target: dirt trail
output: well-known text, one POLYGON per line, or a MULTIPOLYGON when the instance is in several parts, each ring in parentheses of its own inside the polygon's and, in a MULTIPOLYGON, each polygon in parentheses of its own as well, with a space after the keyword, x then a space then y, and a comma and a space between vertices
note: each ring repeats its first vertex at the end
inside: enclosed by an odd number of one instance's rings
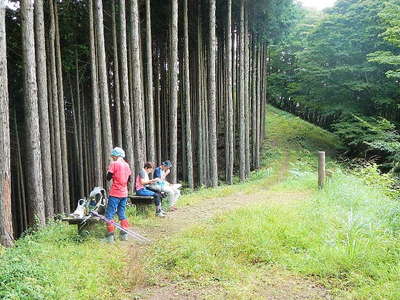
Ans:
MULTIPOLYGON (((274 192, 269 190, 270 187, 283 181, 288 172, 289 160, 284 159, 277 175, 260 190, 250 195, 240 192, 234 194, 230 196, 205 200, 194 204, 183 207, 174 212, 170 212, 166 218, 157 220, 153 226, 135 227, 137 231, 153 240, 160 240, 200 223, 221 213, 259 203, 281 203, 285 205, 306 199, 311 195, 309 193, 289 192, 274 192)), ((312 282, 295 276, 283 270, 270 269, 261 274, 257 274, 254 280, 253 295, 252 299, 331 299, 326 290, 312 282)), ((156 286, 146 286, 144 277, 136 279, 139 286, 132 294, 132 299, 225 299, 223 289, 217 286, 213 286, 203 290, 187 290, 177 283, 165 281, 161 282, 156 286)), ((130 256, 132 261, 132 272, 143 274, 143 268, 136 263, 146 252, 147 246, 140 246, 136 244, 129 247, 130 256)))

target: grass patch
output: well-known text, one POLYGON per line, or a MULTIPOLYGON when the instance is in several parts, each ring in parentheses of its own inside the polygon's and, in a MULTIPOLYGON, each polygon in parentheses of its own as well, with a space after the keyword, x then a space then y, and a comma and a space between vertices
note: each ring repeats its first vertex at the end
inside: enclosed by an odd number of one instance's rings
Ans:
MULTIPOLYGON (((77 235, 75 227, 59 223, 54 223, 17 241, 16 246, 10 249, 0 249, 0 299, 98 299, 111 298, 122 299, 127 296, 128 290, 143 280, 144 272, 138 264, 139 259, 134 252, 127 256, 127 251, 135 251, 119 244, 110 245, 99 242, 104 234, 104 226, 100 225, 88 238, 82 239, 77 235)), ((216 284, 231 292, 233 298, 246 298, 254 283, 254 277, 260 266, 265 266, 273 262, 274 257, 272 250, 260 250, 259 244, 263 241, 269 223, 263 223, 265 214, 274 220, 271 212, 280 209, 275 207, 259 207, 254 210, 241 210, 230 216, 220 216, 204 226, 197 227, 178 238, 160 242, 148 257, 161 257, 160 261, 153 261, 149 270, 155 280, 165 272, 171 277, 187 282, 194 278, 200 279, 201 285, 216 284), (240 218, 245 226, 233 226, 236 221, 235 217, 240 218), (254 226, 253 231, 245 232, 242 228, 254 226), (209 241, 209 230, 216 235, 209 241), (231 224, 233 228, 228 228, 223 224, 231 224), (254 235, 255 239, 249 242, 249 237, 254 235)), ((274 189, 288 189, 315 188, 315 182, 309 178, 316 165, 315 150, 337 148, 338 141, 333 135, 279 110, 269 107, 267 119, 267 138, 264 145, 261 170, 253 172, 247 182, 230 186, 222 185, 214 189, 203 188, 194 192, 186 193, 178 205, 182 207, 207 199, 227 197, 236 193, 250 194, 256 191, 262 191, 281 181, 284 173, 290 168, 290 180, 281 185, 276 185, 274 189)), ((140 211, 133 207, 128 208, 127 214, 131 224, 143 226, 158 226, 158 222, 154 217, 154 207, 150 206, 140 211)))
MULTIPOLYGON (((282 150, 276 153, 280 153, 284 150, 294 151, 298 150, 302 151, 307 150, 314 153, 319 150, 322 151, 326 151, 331 154, 335 153, 338 149, 342 147, 339 138, 335 135, 329 132, 288 113, 268 105, 268 110, 266 122, 266 128, 267 144, 271 145, 273 149, 278 148, 282 150)), ((275 150, 273 153, 265 153, 274 159, 276 154, 275 150)))
POLYGON ((125 269, 127 263, 126 256, 126 249, 122 248, 119 244, 111 245, 103 243, 98 239, 104 234, 104 226, 100 226, 92 237, 83 240, 76 232, 76 227, 58 223, 54 223, 39 231, 21 238, 14 247, 5 251, 0 257, 0 299, 91 299, 122 298, 129 285, 134 281, 133 277, 127 276, 125 269))
MULTIPOLYGON (((366 166, 350 173, 328 157, 341 147, 336 136, 279 110, 270 107, 267 122, 267 140, 265 146, 264 164, 271 167, 270 179, 275 176, 285 167, 289 170, 286 180, 269 188, 270 192, 310 192, 314 195, 307 201, 296 202, 286 205, 270 203, 236 210, 228 214, 219 215, 206 223, 193 227, 178 235, 159 242, 151 249, 153 260, 149 261, 147 266, 154 281, 163 278, 185 285, 189 285, 188 289, 219 286, 227 298, 246 299, 253 297, 254 287, 252 283, 256 274, 272 268, 283 268, 321 283, 340 298, 363 299, 400 299, 399 281, 400 255, 399 246, 400 206, 395 199, 398 194, 392 188, 394 179, 380 174, 375 166, 366 166), (316 171, 317 163, 316 150, 326 150, 328 154, 327 166, 333 173, 324 190, 318 192, 316 171)), ((223 197, 238 188, 242 191, 248 189, 260 191, 267 179, 261 175, 259 179, 241 186, 220 187, 223 197)), ((218 197, 219 189, 187 195, 189 204, 196 196, 202 199, 206 197, 218 197)))
MULTIPOLYGON (((235 287, 248 284, 252 274, 261 268, 273 265, 277 265, 306 276, 310 276, 319 281, 332 290, 337 296, 358 299, 400 299, 399 276, 400 258, 398 230, 400 221, 400 208, 397 202, 387 197, 383 191, 366 185, 363 180, 352 175, 338 174, 329 182, 324 190, 317 193, 313 199, 288 206, 284 206, 271 204, 242 209, 214 218, 211 222, 193 228, 176 237, 163 242, 163 248, 159 245, 153 249, 159 259, 152 261, 150 265, 153 272, 164 275, 175 281, 186 280, 192 282, 200 281, 204 284, 218 281, 225 289, 234 293, 235 287)), ((291 186, 303 186, 304 179, 292 179, 291 186)))

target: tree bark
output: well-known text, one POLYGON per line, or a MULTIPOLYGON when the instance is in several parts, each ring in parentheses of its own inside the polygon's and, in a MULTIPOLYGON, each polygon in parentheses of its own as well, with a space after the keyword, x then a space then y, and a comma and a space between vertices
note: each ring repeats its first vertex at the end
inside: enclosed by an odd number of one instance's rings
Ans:
POLYGON ((22 29, 22 42, 24 70, 24 93, 26 136, 27 151, 26 156, 28 185, 28 193, 30 197, 29 205, 30 205, 31 218, 30 223, 39 225, 40 226, 45 224, 45 211, 43 197, 42 167, 41 162, 39 121, 38 102, 36 74, 36 61, 35 54, 33 2, 29 0, 22 0, 21 5, 22 29))
POLYGON ((147 67, 147 88, 146 92, 147 104, 147 140, 148 160, 154 162, 156 158, 155 151, 155 140, 154 117, 154 105, 153 82, 152 43, 151 17, 151 11, 150 0, 146 0, 146 45, 147 67))
POLYGON ((209 149, 210 157, 210 184, 213 188, 218 185, 217 145, 217 127, 216 96, 216 49, 217 45, 216 32, 216 0, 209 0, 209 32, 209 58, 208 65, 209 63, 208 73, 209 71, 208 78, 209 82, 208 87, 208 98, 209 104, 208 108, 209 116, 209 133, 210 151, 209 149))
POLYGON ((194 189, 193 170, 193 157, 192 153, 193 151, 192 147, 191 116, 191 94, 190 75, 189 46, 189 41, 188 18, 188 0, 184 0, 184 92, 185 114, 186 112, 185 119, 186 143, 186 151, 187 155, 186 160, 187 172, 188 184, 190 189, 194 189))
POLYGON ((65 115, 64 89, 62 69, 62 62, 61 53, 60 38, 58 16, 57 2, 55 2, 54 9, 55 20, 55 24, 56 50, 57 65, 58 91, 59 113, 61 148, 62 163, 63 181, 63 190, 64 212, 69 213, 70 211, 70 202, 69 183, 68 160, 68 150, 67 145, 65 115))
POLYGON ((233 154, 234 144, 233 112, 233 89, 232 66, 232 0, 228 0, 227 17, 226 40, 226 78, 227 82, 226 86, 227 90, 227 116, 226 129, 225 134, 227 135, 226 156, 226 180, 228 184, 233 184, 233 170, 234 158, 233 154))
POLYGON ((177 124, 178 120, 177 116, 178 102, 178 71, 179 73, 178 64, 178 0, 171 0, 172 5, 171 8, 171 38, 170 61, 170 87, 171 91, 170 104, 170 159, 174 167, 171 172, 171 182, 175 183, 177 179, 177 124))
POLYGON ((197 133, 197 165, 199 181, 199 185, 201 186, 205 184, 205 168, 204 159, 205 155, 203 149, 204 140, 203 117, 203 109, 202 111, 203 103, 203 72, 202 45, 203 41, 202 36, 202 6, 200 1, 198 2, 197 23, 197 108, 197 122, 198 126, 197 133))
POLYGON ((120 0, 120 48, 121 70, 121 80, 122 110, 123 132, 124 148, 126 152, 126 158, 132 165, 134 162, 133 142, 132 137, 132 126, 130 106, 129 95, 129 87, 128 68, 127 47, 126 18, 126 9, 125 0, 120 0))
MULTIPOLYGON (((107 76, 106 56, 105 47, 104 37, 103 14, 103 7, 102 0, 95 0, 95 26, 96 30, 95 35, 97 44, 98 72, 99 84, 100 88, 101 110, 102 141, 103 149, 103 160, 104 166, 108 165, 110 154, 113 147, 112 134, 110 114, 109 101, 108 81, 107 76)), ((103 174, 106 170, 102 170, 103 174)))
POLYGON ((93 167, 95 182, 96 186, 103 186, 103 174, 102 163, 103 165, 102 153, 103 153, 101 145, 101 118, 99 98, 98 84, 97 67, 97 59, 95 41, 94 25, 93 8, 93 1, 89 0, 89 6, 90 40, 91 74, 92 100, 93 109, 94 143, 94 169, 93 167))
POLYGON ((83 124, 81 116, 82 116, 81 111, 81 97, 80 86, 79 71, 78 56, 76 53, 76 86, 77 102, 76 113, 77 129, 78 153, 79 163, 78 167, 79 181, 79 193, 81 198, 85 196, 85 190, 84 169, 84 153, 82 144, 83 142, 82 134, 82 130, 83 124))
POLYGON ((137 0, 131 0, 131 22, 132 28, 131 32, 132 52, 133 82, 133 94, 132 96, 135 103, 134 111, 135 121, 134 119, 135 127, 135 166, 136 170, 142 169, 145 159, 144 144, 146 140, 144 129, 144 118, 143 116, 144 112, 144 108, 142 96, 142 83, 140 51, 139 17, 138 2, 137 0))
POLYGON ((113 1, 112 6, 112 19, 113 41, 113 58, 114 74, 113 72, 114 78, 114 99, 116 118, 115 122, 116 124, 116 145, 122 147, 123 144, 122 139, 122 132, 121 109, 120 88, 119 67, 118 48, 117 37, 116 14, 116 3, 117 2, 113 1))
POLYGON ((245 115, 245 162, 246 160, 245 169, 246 178, 248 178, 250 173, 250 112, 249 105, 250 107, 249 84, 249 43, 248 20, 248 8, 245 8, 245 14, 244 45, 245 49, 244 54, 244 65, 245 63, 244 74, 245 78, 244 79, 245 99, 244 103, 245 109, 244 111, 245 115))
POLYGON ((53 194, 56 196, 55 205, 55 213, 64 213, 64 206, 63 197, 64 191, 63 181, 61 147, 60 126, 60 122, 58 98, 58 92, 57 73, 55 44, 56 38, 56 31, 54 9, 54 0, 49 0, 50 22, 50 41, 49 45, 50 59, 50 70, 51 76, 49 77, 51 80, 51 97, 52 115, 53 141, 55 146, 54 149, 54 155, 53 155, 55 163, 54 166, 53 173, 56 180, 56 192, 53 194))
POLYGON ((239 157, 240 177, 240 181, 244 181, 246 177, 246 152, 245 125, 245 56, 244 58, 245 50, 245 46, 244 39, 245 41, 244 10, 244 1, 246 0, 241 0, 240 7, 240 40, 239 63, 239 125, 239 129, 240 133, 239 138, 239 157))
POLYGON ((7 71, 6 33, 5 22, 5 4, 1 2, 0 7, 0 150, 1 154, 0 159, 0 228, 0 244, 7 247, 12 246, 13 242, 13 229, 12 222, 11 199, 11 166, 10 162, 11 158, 10 147, 10 135, 9 112, 8 82, 7 71))
POLYGON ((43 0, 35 0, 35 16, 36 46, 37 79, 38 88, 39 108, 40 133, 41 139, 42 168, 43 172, 43 189, 45 208, 45 212, 46 218, 50 218, 54 215, 53 192, 53 181, 52 166, 51 145, 49 121, 48 94, 47 85, 47 74, 46 57, 45 36, 44 19, 43 6, 43 0))

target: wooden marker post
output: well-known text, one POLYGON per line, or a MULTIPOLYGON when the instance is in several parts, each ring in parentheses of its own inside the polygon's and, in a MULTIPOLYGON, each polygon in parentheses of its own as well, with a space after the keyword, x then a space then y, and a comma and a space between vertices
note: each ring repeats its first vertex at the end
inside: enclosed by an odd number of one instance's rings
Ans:
POLYGON ((318 186, 321 190, 323 188, 325 181, 325 173, 326 175, 325 166, 325 152, 323 151, 319 151, 318 153, 319 157, 318 168, 318 186))

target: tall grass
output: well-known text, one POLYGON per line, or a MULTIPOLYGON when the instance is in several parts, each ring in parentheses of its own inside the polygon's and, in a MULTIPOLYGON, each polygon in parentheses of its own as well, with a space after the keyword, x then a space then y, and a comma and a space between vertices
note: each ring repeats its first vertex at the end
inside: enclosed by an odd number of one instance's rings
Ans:
MULTIPOLYGON (((366 185, 363 180, 352 175, 339 174, 329 182, 325 189, 315 194, 313 199, 288 206, 280 206, 269 204, 242 209, 217 217, 210 223, 193 228, 179 236, 163 242, 163 247, 157 247, 153 250, 162 258, 152 262, 151 267, 154 272, 166 274, 172 279, 200 280, 204 283, 217 280, 227 288, 246 281, 251 273, 264 266, 278 265, 321 282, 337 296, 358 299, 400 299, 400 253, 399 249, 400 241, 398 234, 400 210, 398 202, 387 197, 383 191, 366 185)), ((305 178, 297 179, 297 185, 303 185, 305 178)), ((292 179, 292 186, 296 183, 296 179, 292 179)))

